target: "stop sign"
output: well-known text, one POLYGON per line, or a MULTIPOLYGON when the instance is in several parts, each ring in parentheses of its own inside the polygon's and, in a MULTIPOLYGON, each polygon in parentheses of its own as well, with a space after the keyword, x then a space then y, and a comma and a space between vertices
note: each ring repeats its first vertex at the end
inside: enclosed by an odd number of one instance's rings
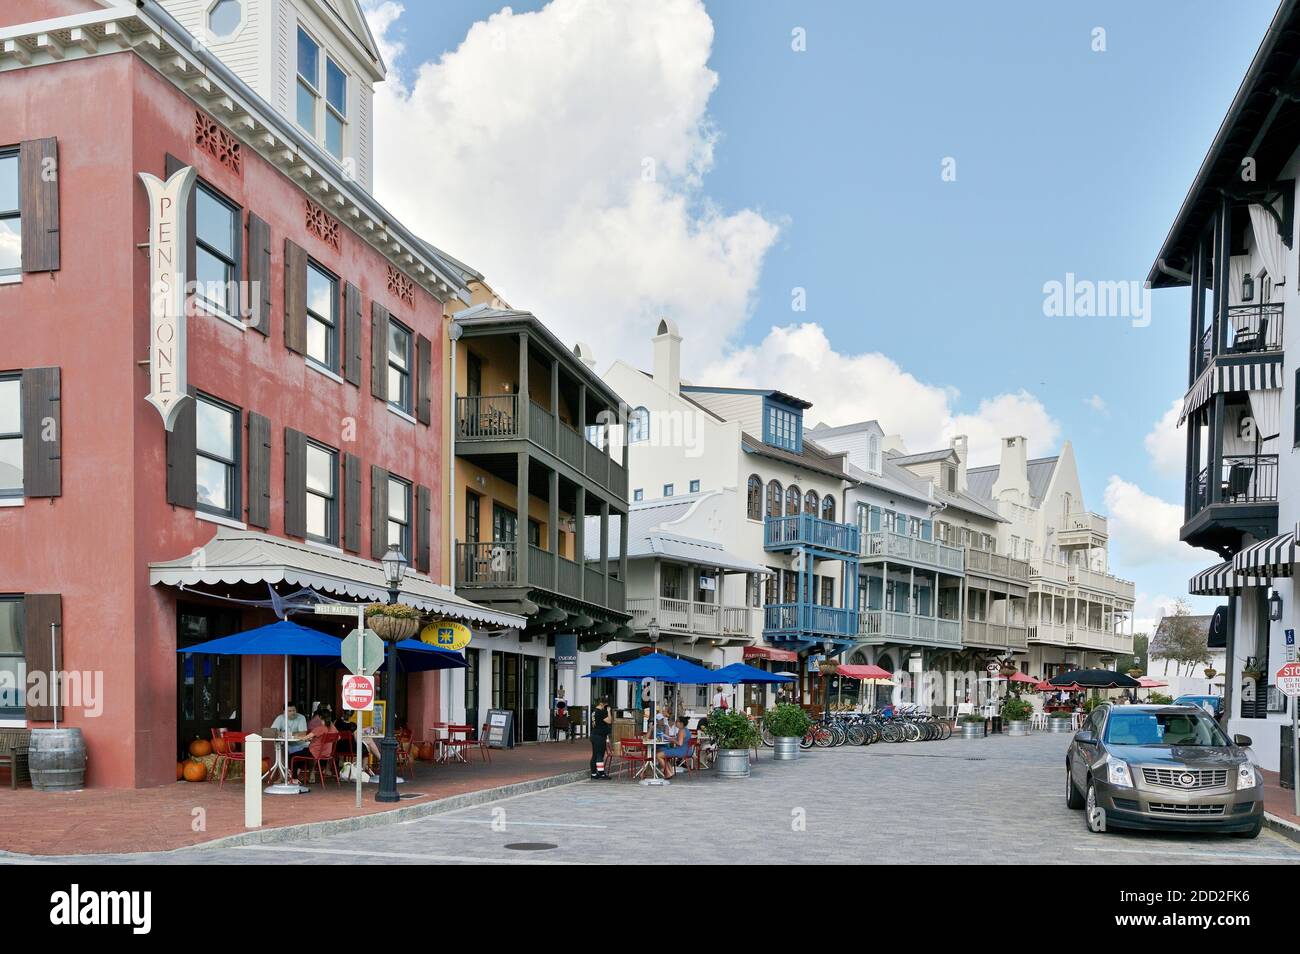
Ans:
POLYGON ((1300 696, 1300 662, 1295 661, 1284 664, 1275 674, 1275 684, 1278 690, 1288 696, 1293 697, 1300 696))
POLYGON ((342 682, 342 700, 344 709, 348 711, 369 711, 373 710, 375 698, 374 680, 369 676, 361 675, 347 675, 342 682))

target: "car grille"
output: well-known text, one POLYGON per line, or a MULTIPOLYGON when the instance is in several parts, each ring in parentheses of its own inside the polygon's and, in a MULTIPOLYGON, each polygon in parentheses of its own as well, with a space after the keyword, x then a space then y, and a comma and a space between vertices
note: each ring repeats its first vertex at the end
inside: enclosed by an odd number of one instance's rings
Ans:
POLYGON ((1202 770, 1188 769, 1142 768, 1143 778, 1149 784, 1184 790, 1190 790, 1220 787, 1227 787, 1227 769, 1202 770))
POLYGON ((1225 806, 1217 804, 1198 805, 1194 804, 1166 803, 1151 802, 1148 807, 1150 812, 1154 814, 1159 814, 1185 816, 1223 816, 1225 806))

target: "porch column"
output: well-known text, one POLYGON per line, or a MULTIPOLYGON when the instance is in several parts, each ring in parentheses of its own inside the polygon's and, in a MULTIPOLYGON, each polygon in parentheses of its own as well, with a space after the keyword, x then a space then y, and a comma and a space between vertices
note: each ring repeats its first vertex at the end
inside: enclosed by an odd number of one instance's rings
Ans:
POLYGON ((653 574, 651 607, 650 616, 662 625, 662 621, 658 621, 658 613, 660 608, 662 595, 662 559, 656 556, 653 562, 653 574))
POLYGON ((558 470, 550 469, 548 473, 548 547, 552 555, 552 570, 550 584, 553 590, 559 591, 559 562, 560 558, 559 545, 559 477, 558 470))
MULTIPOLYGON (((518 372, 519 392, 516 397, 517 404, 516 415, 516 426, 519 437, 526 440, 529 436, 529 404, 530 396, 528 375, 529 369, 529 336, 526 331, 519 334, 519 368, 518 372)), ((526 511, 520 511, 520 519, 523 520, 526 511)))
POLYGON ((601 606, 608 606, 608 586, 609 558, 608 536, 609 514, 609 505, 607 501, 601 499, 600 528, 600 554, 602 581, 601 606))
POLYGON ((1225 412, 1224 394, 1221 392, 1214 395, 1210 408, 1210 445, 1207 457, 1207 487, 1210 503, 1218 503, 1222 498, 1222 480, 1223 433, 1225 412))
POLYGON ((517 492, 516 557, 516 582, 520 585, 528 584, 528 547, 529 533, 528 529, 529 509, 529 454, 527 450, 517 451, 517 492))
MULTIPOLYGON (((581 436, 585 439, 586 435, 586 425, 587 421, 586 412, 586 407, 587 385, 583 383, 579 384, 578 397, 578 430, 581 436)), ((585 447, 583 447, 583 458, 578 465, 579 470, 585 473, 585 447)))
POLYGON ((623 585, 626 599, 628 572, 629 515, 625 512, 620 514, 620 540, 619 563, 619 578, 623 585))
POLYGON ((577 597, 585 600, 586 576, 585 537, 585 520, 586 494, 585 487, 580 483, 576 486, 575 497, 575 545, 574 552, 575 560, 579 565, 577 597))
POLYGON ((550 393, 551 415, 553 419, 554 432, 558 441, 560 420, 559 411, 559 362, 557 358, 552 358, 551 363, 550 393))

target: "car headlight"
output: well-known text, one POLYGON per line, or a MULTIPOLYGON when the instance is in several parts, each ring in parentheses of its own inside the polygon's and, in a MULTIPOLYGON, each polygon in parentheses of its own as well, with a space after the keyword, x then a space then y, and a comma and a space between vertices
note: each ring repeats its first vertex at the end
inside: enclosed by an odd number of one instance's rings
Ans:
POLYGON ((1249 763, 1244 763, 1239 766, 1238 771, 1237 790, 1253 788, 1260 784, 1260 778, 1258 773, 1253 765, 1249 763))
POLYGON ((1107 756, 1107 780, 1112 785, 1131 788, 1133 783, 1129 767, 1126 762, 1107 756))

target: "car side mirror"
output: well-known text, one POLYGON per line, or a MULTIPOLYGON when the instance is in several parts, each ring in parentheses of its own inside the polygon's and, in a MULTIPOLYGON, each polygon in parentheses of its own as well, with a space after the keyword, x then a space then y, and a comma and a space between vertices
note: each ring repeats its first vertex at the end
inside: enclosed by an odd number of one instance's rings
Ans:
POLYGON ((1092 732, 1086 729, 1082 729, 1077 732, 1075 736, 1075 740, 1080 743, 1087 744, 1092 744, 1096 742, 1096 740, 1092 732))
POLYGON ((1236 745, 1242 747, 1249 747, 1253 744, 1251 737, 1241 734, 1233 735, 1233 740, 1236 745))

